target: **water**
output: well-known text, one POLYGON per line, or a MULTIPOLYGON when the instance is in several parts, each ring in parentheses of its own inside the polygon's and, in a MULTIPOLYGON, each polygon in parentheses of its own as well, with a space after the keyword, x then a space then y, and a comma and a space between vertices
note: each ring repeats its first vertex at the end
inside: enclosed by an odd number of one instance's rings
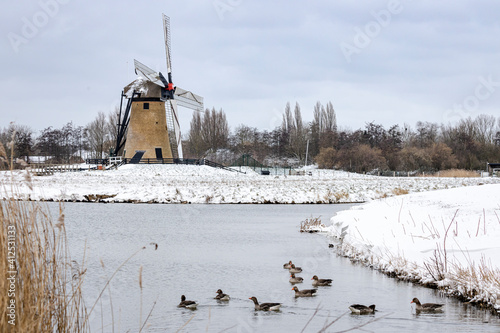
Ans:
MULTIPOLYGON (((145 327, 146 332, 233 332, 300 332, 307 325, 305 332, 317 332, 327 323, 339 319, 328 328, 328 333, 368 324, 361 329, 377 332, 500 332, 500 320, 488 313, 450 298, 440 297, 436 291, 393 279, 363 266, 352 264, 348 259, 336 256, 323 235, 299 233, 300 220, 321 215, 325 223, 336 211, 348 209, 351 205, 174 205, 66 203, 65 208, 67 234, 72 258, 82 262, 85 253, 86 270, 84 285, 86 304, 89 310, 103 289, 105 290, 90 317, 92 332, 136 332, 151 311, 145 327), (311 288, 311 277, 315 274, 322 278, 334 278, 333 287, 320 287, 316 297, 295 299, 288 273, 281 265, 291 259, 305 270, 300 275, 306 282, 296 285, 301 289, 311 288), (446 303, 444 313, 416 315, 410 302, 416 296, 423 302, 446 303), (283 302, 281 312, 254 312, 251 296, 256 296, 260 302, 283 302), (358 316, 347 313, 349 304, 376 304, 378 311, 375 315, 358 316), (182 294, 200 303, 196 311, 176 308, 182 294), (218 303, 214 298, 219 287, 232 298, 228 303, 218 303), (139 283, 139 270, 142 265, 142 293, 139 283), (120 266, 107 288, 106 283, 120 266)), ((57 204, 50 204, 56 210, 57 204)))

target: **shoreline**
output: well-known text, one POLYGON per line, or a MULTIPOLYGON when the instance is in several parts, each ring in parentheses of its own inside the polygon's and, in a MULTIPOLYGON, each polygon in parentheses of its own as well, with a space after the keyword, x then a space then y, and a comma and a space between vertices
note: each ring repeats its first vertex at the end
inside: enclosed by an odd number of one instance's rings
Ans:
POLYGON ((492 314, 500 318, 500 309, 497 309, 493 304, 486 302, 481 301, 475 302, 472 301, 464 295, 448 291, 444 289, 435 283, 425 283, 418 279, 405 276, 401 276, 397 275, 394 271, 389 271, 381 269, 375 267, 369 263, 359 260, 355 260, 351 257, 347 255, 341 254, 337 249, 333 249, 336 255, 350 260, 351 264, 359 264, 365 267, 376 271, 389 277, 401 282, 406 282, 410 283, 427 288, 437 290, 445 296, 448 297, 454 298, 460 301, 464 304, 469 304, 476 307, 480 308, 482 310, 488 311, 492 314))
POLYGON ((378 200, 355 206, 332 217, 330 226, 313 226, 332 241, 335 253, 402 281, 407 281, 434 289, 438 289, 448 296, 456 297, 466 303, 474 304, 490 309, 495 315, 500 316, 500 264, 498 240, 500 236, 500 205, 495 199, 495 194, 500 189, 500 185, 483 185, 485 186, 467 187, 423 193, 417 193, 378 200))

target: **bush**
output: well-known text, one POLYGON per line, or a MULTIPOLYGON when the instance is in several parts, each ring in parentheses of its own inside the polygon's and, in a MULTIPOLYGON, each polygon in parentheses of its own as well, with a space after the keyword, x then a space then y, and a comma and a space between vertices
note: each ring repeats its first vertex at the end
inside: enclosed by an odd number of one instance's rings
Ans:
POLYGON ((343 169, 356 172, 368 172, 374 169, 385 170, 387 169, 387 164, 385 159, 382 154, 381 150, 377 148, 371 148, 369 145, 363 144, 347 149, 338 152, 338 162, 343 169))
POLYGON ((441 170, 455 168, 457 167, 458 161, 452 152, 452 150, 449 146, 444 143, 434 143, 430 149, 430 154, 432 163, 432 167, 436 170, 441 170))
POLYGON ((331 147, 327 148, 321 148, 319 153, 316 157, 315 160, 318 165, 318 168, 323 169, 334 169, 335 167, 337 154, 335 149, 331 147))
POLYGON ((427 171, 431 169, 431 165, 432 161, 426 150, 426 149, 414 147, 404 147, 399 153, 400 162, 401 169, 407 171, 420 170, 427 171))

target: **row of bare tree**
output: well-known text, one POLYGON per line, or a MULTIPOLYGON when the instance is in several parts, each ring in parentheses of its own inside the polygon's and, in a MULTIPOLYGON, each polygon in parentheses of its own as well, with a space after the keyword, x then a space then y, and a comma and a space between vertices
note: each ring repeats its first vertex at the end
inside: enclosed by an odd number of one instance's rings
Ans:
POLYGON ((249 154, 268 165, 300 165, 306 163, 306 159, 322 168, 339 168, 351 171, 364 172, 373 170, 420 171, 437 171, 451 168, 476 169, 485 169, 487 162, 500 162, 500 118, 488 115, 479 115, 475 118, 462 119, 455 124, 441 124, 419 121, 414 129, 409 125, 393 125, 387 129, 376 123, 366 123, 365 128, 356 130, 338 129, 335 112, 332 103, 328 102, 325 106, 317 102, 312 111, 314 119, 310 122, 303 122, 300 105, 296 102, 293 112, 288 102, 284 110, 282 124, 271 131, 263 131, 244 125, 237 126, 233 132, 229 131, 226 119, 222 110, 217 113, 206 111, 204 116, 194 113, 189 134, 184 146, 188 148, 185 155, 197 158, 206 157, 228 165, 243 154, 249 154), (215 134, 214 126, 223 129, 221 138, 212 141, 201 135, 210 127, 215 134))
MULTIPOLYGON (((317 163, 320 168, 339 168, 352 171, 365 172, 375 169, 383 170, 420 171, 440 170, 451 168, 484 169, 486 162, 500 162, 500 118, 486 115, 463 119, 454 124, 439 124, 419 121, 414 129, 406 124, 402 127, 395 125, 385 129, 381 124, 366 123, 365 128, 356 130, 338 129, 335 111, 331 102, 324 104, 317 102, 312 109, 312 121, 304 122, 300 105, 296 103, 292 111, 290 103, 286 103, 281 124, 271 131, 261 130, 242 124, 230 131, 224 110, 207 109, 202 113, 193 113, 189 131, 183 143, 185 158, 208 158, 228 165, 243 154, 248 154, 267 165, 297 166, 306 163, 317 163)), ((106 114, 100 111, 95 119, 85 126, 76 126, 70 122, 59 129, 51 127, 42 130, 38 136, 27 126, 15 124, 0 130, 0 141, 7 150, 6 154, 29 161, 34 155, 58 163, 69 163, 87 158, 103 158, 109 155, 116 142, 118 109, 106 114)))
POLYGON ((367 123, 364 130, 339 132, 335 142, 329 147, 324 147, 316 157, 316 161, 320 167, 335 167, 360 172, 369 171, 373 169, 411 171, 415 170, 426 171, 437 171, 445 169, 456 168, 474 170, 485 169, 487 162, 500 162, 500 119, 487 115, 480 115, 475 118, 466 118, 453 125, 442 125, 426 122, 418 122, 414 131, 408 124, 401 128, 396 125, 386 130, 380 125, 372 123, 367 123))
POLYGON ((99 112, 96 118, 91 122, 85 126, 75 126, 71 121, 61 128, 54 128, 51 126, 40 131, 40 133, 37 137, 34 130, 27 126, 12 123, 6 128, 0 129, 0 141, 6 150, 6 155, 15 157, 15 159, 21 159, 28 163, 42 161, 54 163, 67 163, 80 162, 85 158, 101 158, 106 157, 110 150, 115 146, 117 121, 116 113, 112 112, 107 115, 103 112, 99 112))

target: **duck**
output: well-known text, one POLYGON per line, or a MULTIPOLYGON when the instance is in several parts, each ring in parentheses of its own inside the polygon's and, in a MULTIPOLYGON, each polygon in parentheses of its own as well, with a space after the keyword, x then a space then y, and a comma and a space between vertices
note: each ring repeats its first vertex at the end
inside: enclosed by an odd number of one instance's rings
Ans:
POLYGON ((220 289, 218 289, 216 293, 217 293, 217 296, 214 298, 221 301, 229 301, 230 297, 229 295, 222 293, 224 292, 220 289))
POLYGON ((304 282, 302 277, 297 277, 296 278, 295 273, 291 273, 290 279, 289 282, 293 284, 300 283, 304 282))
POLYGON ((298 273, 302 272, 302 268, 301 267, 297 267, 293 264, 291 264, 289 270, 290 273, 298 273))
POLYGON ((309 289, 299 290, 296 286, 291 289, 295 291, 295 297, 310 297, 315 296, 315 294, 317 291, 317 289, 309 289))
POLYGON ((421 304, 418 298, 414 298, 410 303, 415 303, 416 305, 416 311, 419 312, 426 312, 441 311, 444 304, 432 303, 427 303, 421 304))
POLYGON ((288 263, 283 264, 283 268, 285 269, 289 269, 291 267, 292 263, 291 259, 288 263))
POLYGON ((352 304, 354 305, 350 305, 349 308, 353 314, 362 314, 360 315, 366 314, 370 314, 375 312, 375 305, 365 306, 366 305, 356 304, 352 304))
POLYGON ((331 286, 332 282, 332 279, 319 279, 317 275, 314 275, 311 280, 313 280, 312 285, 315 286, 331 286))
POLYGON ((259 304, 259 303, 256 297, 252 296, 252 297, 248 298, 253 301, 255 306, 255 310, 270 311, 278 311, 280 308, 282 304, 280 303, 265 303, 259 304))
POLYGON ((187 300, 186 299, 185 295, 182 295, 181 297, 181 301, 178 306, 179 307, 183 307, 188 309, 192 309, 192 310, 196 309, 197 305, 198 305, 195 301, 187 300))

